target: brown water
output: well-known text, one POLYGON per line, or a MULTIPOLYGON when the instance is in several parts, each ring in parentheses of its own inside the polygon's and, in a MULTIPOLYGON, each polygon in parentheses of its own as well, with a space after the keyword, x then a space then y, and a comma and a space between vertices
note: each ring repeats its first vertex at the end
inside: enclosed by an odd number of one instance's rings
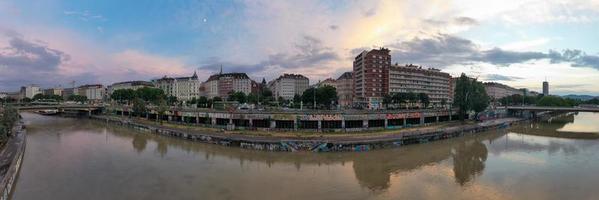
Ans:
POLYGON ((584 125, 599 122, 599 114, 581 113, 553 119, 551 123, 540 123, 425 144, 405 146, 401 148, 358 153, 299 153, 265 152, 205 144, 154 135, 95 121, 41 116, 33 114, 24 114, 28 129, 27 148, 25 157, 13 197, 18 200, 23 199, 599 199, 599 139, 566 139, 574 130, 560 131, 574 126, 576 131, 599 133, 598 129, 584 125))

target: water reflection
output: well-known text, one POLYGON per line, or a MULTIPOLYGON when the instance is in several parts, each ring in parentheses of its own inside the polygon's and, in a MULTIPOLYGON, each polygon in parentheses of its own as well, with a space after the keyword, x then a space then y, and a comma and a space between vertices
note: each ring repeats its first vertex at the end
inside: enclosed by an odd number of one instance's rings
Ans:
MULTIPOLYGON (((171 197, 176 194, 183 198, 196 198, 203 197, 244 199, 249 195, 256 198, 284 199, 291 193, 297 198, 303 198, 358 199, 395 197, 399 194, 415 194, 405 198, 446 198, 442 196, 417 196, 430 193, 432 187, 451 198, 465 198, 488 197, 479 190, 468 190, 468 188, 486 188, 490 191, 517 193, 524 196, 537 190, 529 185, 521 185, 519 181, 544 184, 557 175, 549 175, 531 180, 522 180, 522 173, 536 174, 540 165, 551 166, 551 161, 560 161, 567 164, 583 163, 577 171, 564 166, 551 168, 575 178, 581 173, 598 170, 598 155, 588 153, 599 151, 597 140, 575 140, 553 137, 557 129, 574 120, 574 116, 566 116, 546 124, 540 123, 506 130, 494 131, 421 145, 411 145, 400 148, 359 153, 285 153, 257 151, 206 144, 154 135, 116 126, 108 126, 102 122, 48 117, 33 115, 24 115, 29 122, 28 152, 24 165, 22 177, 18 184, 17 197, 33 199, 47 195, 57 195, 52 197, 70 197, 68 191, 62 191, 58 185, 41 190, 36 185, 67 179, 80 184, 105 184, 106 180, 98 177, 121 177, 114 186, 95 186, 107 190, 115 190, 112 194, 121 197, 139 198, 151 193, 150 200, 171 197), (31 164, 35 161, 46 166, 54 166, 59 172, 64 167, 64 173, 57 172, 55 176, 40 172, 47 171, 31 164), (153 183, 154 192, 141 187, 137 190, 123 191, 121 187, 133 187, 153 183), (516 184, 529 190, 506 190, 507 183, 516 184), (98 170, 99 176, 80 177, 90 170, 98 170), (433 182, 419 179, 434 176, 433 182), (404 188, 405 184, 416 186, 404 188), (80 176, 71 177, 74 172, 80 176), (46 159, 47 154, 54 157, 46 159), (87 181, 79 181, 85 177, 87 181)), ((580 188, 590 187, 576 183, 599 181, 599 177, 590 176, 585 179, 578 178, 572 183, 580 188)), ((574 193, 568 191, 563 194, 592 195, 593 191, 574 193)), ((100 194, 97 199, 113 198, 100 194)))

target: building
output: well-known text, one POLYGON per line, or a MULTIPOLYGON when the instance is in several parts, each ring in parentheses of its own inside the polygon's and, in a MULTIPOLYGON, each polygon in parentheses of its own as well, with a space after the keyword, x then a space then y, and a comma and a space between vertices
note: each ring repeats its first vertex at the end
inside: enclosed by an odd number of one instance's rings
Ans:
POLYGON ((192 76, 188 77, 177 77, 173 78, 165 76, 163 78, 152 80, 153 85, 158 88, 162 89, 167 96, 172 96, 176 97, 179 101, 187 101, 191 100, 200 96, 200 84, 196 71, 192 76))
POLYGON ((27 85, 29 86, 25 86, 21 87, 21 91, 20 91, 23 97, 26 98, 24 97, 31 99, 37 94, 41 94, 42 93, 39 86, 35 85, 27 85))
POLYGON ((549 83, 546 81, 544 81, 542 85, 542 91, 544 96, 548 96, 549 94, 549 83))
POLYGON ((103 100, 106 92, 106 89, 100 84, 89 84, 87 85, 83 85, 78 87, 77 90, 77 94, 83 96, 87 97, 88 100, 98 102, 103 100))
POLYGON ((107 95, 111 96, 110 95, 116 90, 123 89, 130 89, 135 90, 146 87, 154 87, 154 86, 151 82, 145 81, 128 81, 124 82, 121 82, 115 83, 107 87, 107 95))
POLYGON ((66 99, 70 96, 74 95, 78 95, 79 94, 78 90, 79 89, 75 87, 73 88, 64 88, 62 91, 62 95, 64 99, 66 99))
POLYGON ((274 97, 278 99, 280 97, 286 100, 292 100, 296 94, 298 95, 302 95, 304 91, 309 88, 309 79, 301 74, 285 74, 280 76, 276 79, 269 82, 268 87, 272 92, 274 97))
POLYGON ((47 88, 49 89, 45 89, 41 92, 45 95, 55 95, 62 96, 63 90, 62 88, 47 88))
POLYGON ((328 78, 322 81, 320 81, 312 86, 312 87, 316 87, 316 88, 325 86, 329 86, 336 87, 336 80, 331 78, 328 78))
POLYGON ((390 50, 384 48, 361 52, 355 59, 353 63, 354 89, 354 103, 356 103, 363 107, 374 109, 378 109, 382 107, 382 97, 389 92, 388 83, 388 72, 391 65, 391 59, 390 50))
POLYGON ((207 81, 203 82, 200 87, 201 91, 201 95, 210 98, 219 97, 223 98, 227 98, 231 92, 242 92, 247 95, 254 91, 258 90, 259 85, 254 81, 250 79, 246 73, 222 73, 222 70, 221 73, 210 76, 207 81))
POLYGON ((443 102, 448 103, 452 97, 451 90, 451 77, 448 73, 442 72, 438 69, 430 68, 426 69, 412 64, 402 66, 397 64, 391 66, 389 69, 388 83, 389 93, 417 93, 415 94, 423 93, 428 95, 431 104, 439 104, 443 102))
POLYGON ((488 96, 493 100, 497 100, 507 96, 510 96, 516 94, 523 94, 523 91, 520 90, 500 83, 492 82, 487 82, 483 83, 484 86, 488 96))
POLYGON ((335 85, 338 97, 338 104, 342 107, 350 107, 352 106, 354 90, 353 89, 353 84, 354 82, 352 72, 345 72, 336 80, 335 85))

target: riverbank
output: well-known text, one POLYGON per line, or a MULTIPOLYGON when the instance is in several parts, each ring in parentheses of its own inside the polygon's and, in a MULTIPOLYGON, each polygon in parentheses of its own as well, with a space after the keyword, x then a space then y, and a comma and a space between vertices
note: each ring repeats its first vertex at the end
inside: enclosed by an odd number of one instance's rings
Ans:
POLYGON ((413 128, 404 130, 400 129, 391 131, 384 131, 371 133, 353 134, 321 134, 308 136, 278 135, 275 132, 270 135, 256 134, 248 134, 248 132, 238 131, 220 131, 201 127, 185 126, 169 124, 160 125, 153 121, 131 118, 101 115, 99 116, 91 116, 92 119, 129 127, 142 131, 162 135, 175 137, 195 141, 249 149, 272 151, 288 151, 292 152, 301 151, 324 152, 353 151, 367 151, 376 149, 391 148, 399 147, 403 145, 415 144, 457 137, 489 130, 505 128, 515 123, 525 121, 525 119, 517 118, 503 118, 477 123, 464 124, 448 126, 436 126, 413 128))
POLYGON ((8 141, 6 143, 0 153, 0 190, 1 188, 0 200, 4 200, 9 199, 16 179, 19 173, 25 151, 26 141, 26 131, 22 122, 18 122, 13 129, 13 136, 9 137, 8 141))

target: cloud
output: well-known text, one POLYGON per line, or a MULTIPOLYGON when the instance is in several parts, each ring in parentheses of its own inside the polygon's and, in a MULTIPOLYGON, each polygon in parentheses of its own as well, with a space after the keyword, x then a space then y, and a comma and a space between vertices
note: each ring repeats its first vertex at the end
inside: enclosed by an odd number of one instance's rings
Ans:
POLYGON ((486 76, 485 74, 484 80, 489 81, 511 81, 520 80, 524 78, 513 76, 509 76, 497 74, 487 74, 486 76))
POLYGON ((94 14, 87 10, 83 10, 85 11, 64 11, 63 14, 68 16, 72 16, 80 20, 85 21, 106 21, 107 19, 103 16, 98 14, 94 14))
POLYGON ((75 35, 71 35, 68 31, 61 34, 49 31, 33 31, 38 36, 42 36, 42 39, 34 39, 25 37, 24 35, 35 35, 28 32, 24 34, 13 30, 0 30, 0 91, 16 91, 21 86, 31 84, 38 84, 44 88, 62 85, 67 86, 69 81, 76 81, 77 85, 94 83, 109 84, 116 82, 130 80, 145 80, 166 75, 172 76, 189 75, 194 72, 178 57, 166 57, 132 49, 118 50, 114 53, 105 51, 95 45, 83 41, 75 35))
MULTIPOLYGON (((322 69, 322 64, 327 62, 339 60, 340 57, 329 47, 325 47, 320 39, 310 36, 303 36, 301 40, 295 44, 295 53, 278 53, 269 55, 266 59, 254 64, 238 64, 228 61, 223 61, 216 57, 212 57, 204 61, 201 68, 204 70, 215 72, 222 66, 228 71, 233 72, 246 72, 251 75, 269 74, 269 77, 279 76, 276 74, 272 74, 272 69, 297 73, 299 69, 310 69, 315 70, 319 68, 322 69)), ((311 71, 301 71, 305 74, 309 74, 311 71)))
POLYGON ((8 67, 12 69, 27 70, 40 70, 44 71, 57 69, 60 64, 69 60, 70 56, 60 51, 48 47, 43 44, 39 44, 31 41, 28 41, 21 37, 13 34, 5 34, 9 39, 8 47, 0 48, 0 64, 8 67))
MULTIPOLYGON (((398 42, 388 45, 391 50, 392 56, 395 62, 408 63, 414 63, 438 67, 444 67, 457 64, 469 64, 479 62, 488 63, 500 66, 505 66, 534 60, 545 59, 549 59, 552 63, 571 62, 574 67, 589 67, 599 69, 599 56, 595 55, 588 55, 584 52, 580 50, 573 50, 567 49, 561 52, 551 50, 547 53, 532 51, 513 51, 507 50, 497 47, 486 50, 470 40, 446 34, 439 34, 430 38, 414 38, 408 41, 398 42)), ((356 48, 351 53, 356 53, 356 48)))

